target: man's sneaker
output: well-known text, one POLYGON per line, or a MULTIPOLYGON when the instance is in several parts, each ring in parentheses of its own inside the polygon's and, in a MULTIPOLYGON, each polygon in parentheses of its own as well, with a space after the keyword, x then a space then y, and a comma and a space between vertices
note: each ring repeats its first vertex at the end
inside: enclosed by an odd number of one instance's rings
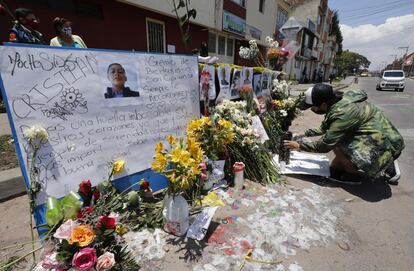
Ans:
POLYGON ((393 185, 397 185, 401 175, 400 174, 399 166, 397 161, 395 159, 394 162, 390 164, 390 165, 385 172, 386 174, 386 178, 385 180, 388 184, 393 185))

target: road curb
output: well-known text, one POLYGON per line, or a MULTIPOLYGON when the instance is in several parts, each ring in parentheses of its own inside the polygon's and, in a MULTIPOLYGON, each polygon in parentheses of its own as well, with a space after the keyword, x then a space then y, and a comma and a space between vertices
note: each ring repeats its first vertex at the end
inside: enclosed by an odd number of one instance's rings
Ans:
POLYGON ((3 202, 22 195, 26 194, 26 190, 20 168, 15 168, 7 170, 1 171, 0 172, 0 202, 3 202))

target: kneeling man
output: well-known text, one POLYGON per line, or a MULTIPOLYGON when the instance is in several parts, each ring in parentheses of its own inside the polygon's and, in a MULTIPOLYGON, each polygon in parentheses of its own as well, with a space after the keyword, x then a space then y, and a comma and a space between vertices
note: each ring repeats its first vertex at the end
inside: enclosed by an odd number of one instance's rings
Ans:
POLYGON ((351 89, 343 93, 335 93, 330 85, 322 84, 317 84, 305 91, 305 99, 300 106, 302 110, 309 108, 316 114, 324 114, 325 118, 320 127, 305 131, 305 137, 321 136, 319 140, 308 142, 285 141, 285 148, 310 152, 325 153, 333 150, 335 157, 331 164, 331 177, 345 183, 354 184, 360 183, 362 178, 368 178, 374 180, 383 178, 391 184, 397 184, 399 177, 396 173, 394 162, 400 155, 405 146, 403 139, 398 131, 377 107, 367 101, 367 95, 364 91, 357 89, 351 89))

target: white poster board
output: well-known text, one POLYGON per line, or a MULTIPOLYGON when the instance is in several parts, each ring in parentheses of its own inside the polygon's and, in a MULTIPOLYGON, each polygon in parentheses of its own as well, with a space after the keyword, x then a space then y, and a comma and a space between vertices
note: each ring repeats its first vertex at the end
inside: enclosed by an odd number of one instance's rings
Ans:
POLYGON ((170 134, 184 137, 186 124, 192 119, 199 117, 198 69, 197 57, 192 56, 137 53, 116 51, 67 49, 48 47, 6 46, 0 48, 0 66, 1 76, 21 157, 27 176, 26 151, 27 143, 23 136, 23 131, 36 124, 47 129, 49 140, 41 147, 36 159, 39 170, 39 179, 45 187, 38 199, 38 203, 44 202, 45 196, 62 197, 71 190, 77 190, 79 182, 88 178, 95 185, 107 178, 109 172, 108 163, 121 158, 126 161, 125 170, 113 178, 118 178, 150 168, 155 144, 170 134), (114 63, 119 64, 111 79, 109 66, 114 63), (113 91, 112 95, 105 95, 110 87, 113 91), (123 83, 125 88, 118 89, 123 83))
MULTIPOLYGON (((294 174, 309 175, 329 177, 330 175, 329 163, 329 159, 326 155, 322 154, 317 154, 302 152, 295 151, 291 151, 290 163, 286 165, 284 169, 280 169, 282 174, 294 174)), ((277 154, 272 160, 279 166, 279 160, 277 154)))

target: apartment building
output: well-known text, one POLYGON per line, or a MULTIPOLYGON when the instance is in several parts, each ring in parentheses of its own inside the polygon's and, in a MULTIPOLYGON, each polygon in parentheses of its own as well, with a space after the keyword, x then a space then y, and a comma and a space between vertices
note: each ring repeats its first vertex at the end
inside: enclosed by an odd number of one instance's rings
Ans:
MULTIPOLYGON (((329 70, 333 58, 326 55, 334 55, 330 47, 325 45, 329 40, 328 30, 331 17, 326 0, 218 0, 198 1, 192 0, 191 7, 197 10, 197 17, 191 21, 190 32, 193 41, 189 49, 200 48, 201 42, 207 42, 209 49, 209 54, 219 57, 220 62, 233 63, 241 65, 255 65, 240 58, 238 52, 240 46, 248 46, 248 39, 256 39, 261 50, 265 53, 265 36, 272 36, 281 40, 285 38, 280 30, 290 17, 294 16, 303 27, 297 38, 301 48, 296 59, 287 64, 292 77, 299 78, 305 66, 310 79, 311 71, 320 66, 325 70, 329 70)), ((90 48, 98 48, 169 53, 186 53, 182 41, 173 6, 173 0, 57 0, 15 0, 6 2, 12 10, 21 7, 31 8, 41 21, 39 30, 44 34, 46 42, 54 37, 52 22, 55 17, 63 17, 72 21, 74 34, 80 35, 90 48)), ((0 19, 0 33, 2 41, 7 41, 9 28, 11 27, 11 19, 4 15, 0 19)))
POLYGON ((318 79, 318 75, 321 74, 324 80, 328 80, 330 74, 333 70, 337 47, 335 37, 329 36, 332 23, 333 13, 328 7, 328 0, 303 0, 291 5, 289 24, 293 27, 297 27, 296 39, 299 49, 295 57, 287 63, 285 69, 291 78, 301 81, 314 81, 318 79))

